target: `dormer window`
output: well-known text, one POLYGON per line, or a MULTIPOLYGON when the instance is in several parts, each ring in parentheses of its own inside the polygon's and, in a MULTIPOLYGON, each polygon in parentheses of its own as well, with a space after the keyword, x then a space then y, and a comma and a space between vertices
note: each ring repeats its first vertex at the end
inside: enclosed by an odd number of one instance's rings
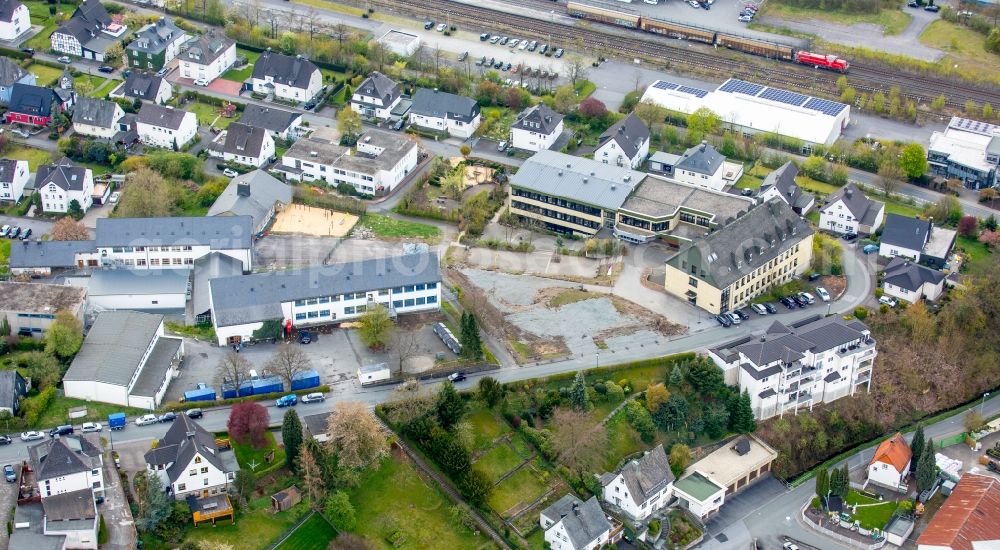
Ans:
POLYGON ((194 460, 195 465, 196 464, 200 464, 202 460, 200 456, 196 456, 194 460))

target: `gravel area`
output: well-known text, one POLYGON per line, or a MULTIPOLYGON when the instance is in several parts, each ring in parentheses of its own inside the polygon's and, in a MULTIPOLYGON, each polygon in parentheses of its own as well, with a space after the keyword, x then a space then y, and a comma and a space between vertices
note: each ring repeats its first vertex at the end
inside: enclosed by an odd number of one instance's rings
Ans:
POLYGON ((510 306, 529 306, 534 303, 537 292, 543 289, 556 287, 563 288, 574 288, 580 285, 563 281, 523 275, 514 275, 500 272, 475 269, 463 269, 462 273, 466 275, 472 283, 493 296, 491 300, 497 308, 506 313, 516 310, 510 306))

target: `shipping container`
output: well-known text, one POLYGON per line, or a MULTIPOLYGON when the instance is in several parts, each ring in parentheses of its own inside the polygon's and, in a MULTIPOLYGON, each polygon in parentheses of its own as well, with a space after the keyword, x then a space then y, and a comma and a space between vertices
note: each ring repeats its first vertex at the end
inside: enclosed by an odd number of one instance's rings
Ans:
POLYGON ((284 388, 283 380, 280 377, 274 376, 272 377, 262 378, 251 382, 253 395, 260 395, 270 393, 282 392, 284 388))
POLYGON ((195 401, 212 401, 216 399, 216 392, 214 388, 205 386, 207 387, 191 390, 184 393, 184 399, 186 402, 195 401))
POLYGON ((121 412, 117 413, 113 413, 108 415, 108 424, 110 429, 115 431, 124 429, 127 424, 126 415, 121 412))
POLYGON ((298 373, 292 377, 291 388, 292 391, 302 390, 316 387, 320 385, 320 377, 318 372, 314 370, 311 370, 298 373))
POLYGON ((238 397, 238 392, 235 386, 231 384, 224 384, 221 386, 222 398, 225 399, 230 399, 238 397))
POLYGON ((238 397, 243 397, 252 396, 254 393, 253 381, 246 381, 239 385, 238 393, 238 397))

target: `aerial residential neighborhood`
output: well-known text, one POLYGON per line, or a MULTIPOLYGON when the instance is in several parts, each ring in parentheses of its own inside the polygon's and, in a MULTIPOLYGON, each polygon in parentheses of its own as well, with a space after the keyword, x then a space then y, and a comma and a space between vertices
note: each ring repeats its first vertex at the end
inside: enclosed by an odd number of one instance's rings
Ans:
POLYGON ((1000 443, 1000 179, 1000 13, 989 3, 917 0, 905 3, 673 0, 327 1, 0 0, 0 468, 0 550, 336 550, 415 549, 986 550, 1000 543, 1000 443))

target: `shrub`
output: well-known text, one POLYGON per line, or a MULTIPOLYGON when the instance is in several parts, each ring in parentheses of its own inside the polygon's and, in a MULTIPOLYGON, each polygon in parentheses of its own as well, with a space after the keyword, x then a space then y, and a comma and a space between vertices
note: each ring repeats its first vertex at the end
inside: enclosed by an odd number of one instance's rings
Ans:
POLYGON ((855 318, 863 321, 867 318, 868 314, 868 309, 864 307, 860 306, 855 309, 853 313, 855 318))

